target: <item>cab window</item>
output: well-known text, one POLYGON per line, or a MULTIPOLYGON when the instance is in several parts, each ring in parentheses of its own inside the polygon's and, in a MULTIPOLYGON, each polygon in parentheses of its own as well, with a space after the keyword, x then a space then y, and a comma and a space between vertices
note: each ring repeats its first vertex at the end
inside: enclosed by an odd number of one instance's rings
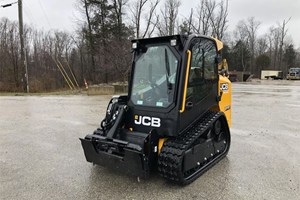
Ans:
POLYGON ((190 48, 191 52, 191 64, 189 74, 189 80, 188 85, 187 98, 193 98, 195 103, 199 101, 209 94, 212 89, 213 84, 217 79, 217 67, 216 60, 217 52, 215 44, 212 40, 203 38, 199 39, 194 39, 191 44, 190 48))

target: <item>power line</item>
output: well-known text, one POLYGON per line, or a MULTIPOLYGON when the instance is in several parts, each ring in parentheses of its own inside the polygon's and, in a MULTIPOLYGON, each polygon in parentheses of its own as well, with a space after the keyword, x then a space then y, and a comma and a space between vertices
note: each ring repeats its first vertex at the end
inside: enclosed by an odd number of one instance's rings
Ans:
POLYGON ((17 1, 15 2, 14 2, 2 5, 0 6, 3 8, 9 7, 13 5, 18 3, 18 1, 17 1))
POLYGON ((42 4, 40 0, 39 0, 39 4, 43 13, 50 28, 52 29, 52 27, 48 17, 42 4))
POLYGON ((36 18, 32 16, 35 16, 31 14, 33 13, 31 12, 29 7, 25 1, 23 3, 25 7, 24 11, 26 15, 30 20, 31 21, 35 23, 37 25, 38 20, 36 20, 36 18))

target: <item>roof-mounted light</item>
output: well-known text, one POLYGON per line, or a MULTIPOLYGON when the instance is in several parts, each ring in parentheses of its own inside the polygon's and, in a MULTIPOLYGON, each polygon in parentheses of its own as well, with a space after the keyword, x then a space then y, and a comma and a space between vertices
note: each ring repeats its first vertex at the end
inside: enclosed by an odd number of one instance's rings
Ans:
POLYGON ((176 46, 177 44, 177 40, 176 39, 172 39, 170 42, 171 47, 172 46, 176 46))
POLYGON ((137 49, 138 45, 137 46, 137 42, 133 42, 135 43, 132 43, 132 49, 137 49))

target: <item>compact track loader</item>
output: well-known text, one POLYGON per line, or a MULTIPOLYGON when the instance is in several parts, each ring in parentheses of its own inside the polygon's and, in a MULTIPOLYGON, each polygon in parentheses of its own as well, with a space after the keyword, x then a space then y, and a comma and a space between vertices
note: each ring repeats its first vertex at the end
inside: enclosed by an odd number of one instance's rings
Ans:
POLYGON ((170 181, 182 184, 187 184, 193 181, 228 154, 230 144, 231 108, 231 85, 222 68, 221 50, 224 44, 217 39, 193 34, 191 35, 178 35, 145 39, 137 39, 132 41, 133 60, 128 95, 124 96, 113 97, 108 104, 105 118, 101 123, 99 128, 92 134, 85 136, 81 141, 85 156, 88 162, 115 169, 125 173, 139 177, 147 177, 151 172, 155 171, 170 181))

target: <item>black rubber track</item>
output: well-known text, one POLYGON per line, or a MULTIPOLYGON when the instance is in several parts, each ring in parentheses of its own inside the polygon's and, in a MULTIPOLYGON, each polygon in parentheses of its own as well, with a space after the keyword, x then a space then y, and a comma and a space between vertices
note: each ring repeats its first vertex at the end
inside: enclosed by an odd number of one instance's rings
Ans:
POLYGON ((225 157, 229 150, 230 144, 230 134, 226 119, 223 112, 217 112, 209 111, 189 130, 183 134, 175 138, 169 139, 165 142, 159 155, 158 162, 158 171, 160 175, 169 180, 176 183, 185 185, 190 183, 196 179, 201 175, 224 157, 225 157), (188 149, 192 148, 200 137, 210 129, 212 129, 213 125, 217 120, 221 120, 222 125, 222 129, 227 133, 226 138, 226 146, 224 150, 216 155, 215 155, 205 163, 203 163, 199 166, 195 166, 193 169, 186 172, 183 171, 183 161, 185 153, 188 149))

